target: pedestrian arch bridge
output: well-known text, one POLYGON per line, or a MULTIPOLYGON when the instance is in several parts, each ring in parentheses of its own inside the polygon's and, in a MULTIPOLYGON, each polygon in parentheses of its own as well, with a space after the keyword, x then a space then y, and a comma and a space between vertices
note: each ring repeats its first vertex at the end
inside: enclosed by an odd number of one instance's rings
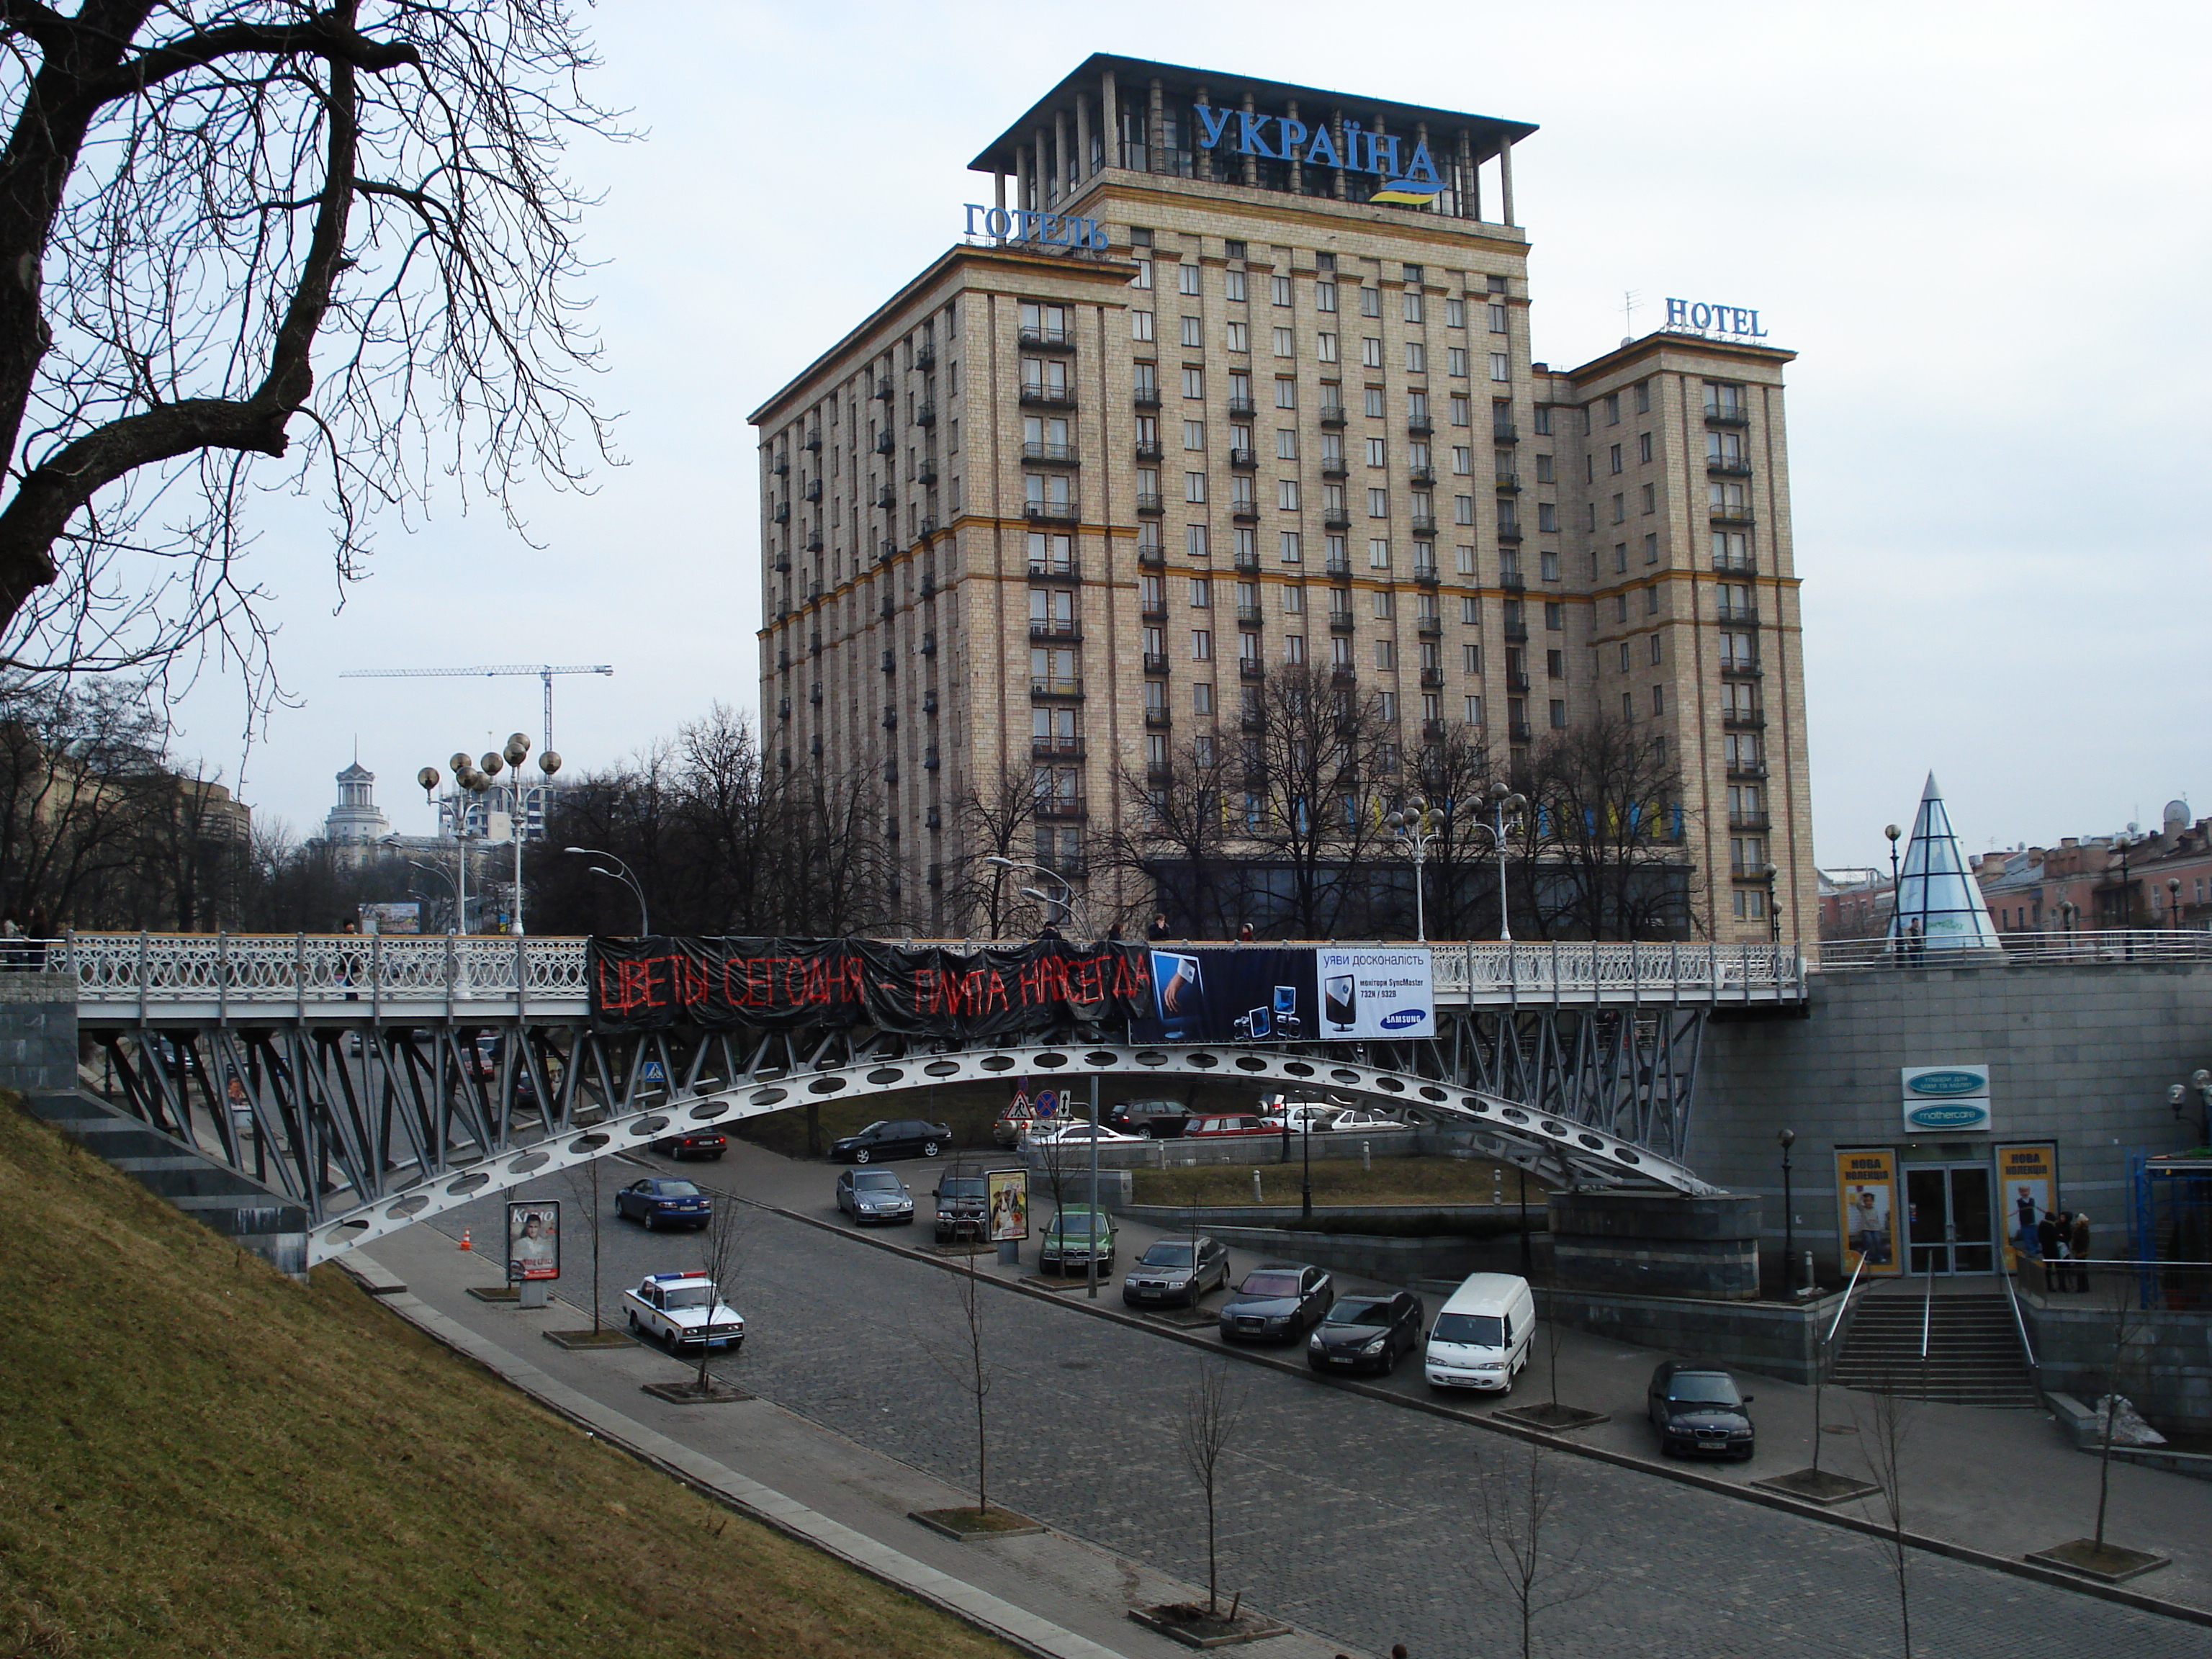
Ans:
POLYGON ((1804 966, 1793 951, 1686 945, 1440 945, 1432 948, 1440 1030, 1436 1039, 1358 1044, 1132 1044, 1109 1030, 1066 1030, 1022 1042, 929 1044, 860 1027, 606 1034, 591 1029, 583 939, 81 934, 46 946, 46 967, 76 981, 79 1028, 101 1051, 81 1074, 117 1105, 307 1212, 310 1261, 319 1261, 477 1199, 683 1131, 866 1095, 889 1115, 924 1111, 928 1091, 1005 1079, 1100 1076, 1116 1091, 1231 1082, 1261 1094, 1314 1091, 1394 1109, 1561 1185, 1700 1193, 1712 1190, 1682 1161, 1705 1017, 1718 1006, 1784 1011, 1805 997, 1804 966))

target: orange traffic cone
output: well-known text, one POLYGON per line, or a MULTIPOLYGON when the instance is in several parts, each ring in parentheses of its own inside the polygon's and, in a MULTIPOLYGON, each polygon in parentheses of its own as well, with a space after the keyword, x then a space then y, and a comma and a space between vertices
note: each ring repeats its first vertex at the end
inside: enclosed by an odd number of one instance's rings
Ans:
POLYGON ((465 1227, 458 1248, 464 1251, 469 1251, 472 1249, 469 1229, 465 1227))

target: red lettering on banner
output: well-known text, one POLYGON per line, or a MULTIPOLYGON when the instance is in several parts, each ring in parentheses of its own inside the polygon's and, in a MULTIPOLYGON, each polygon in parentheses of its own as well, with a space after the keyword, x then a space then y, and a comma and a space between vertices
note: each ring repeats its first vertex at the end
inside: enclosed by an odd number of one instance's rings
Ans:
POLYGON ((979 982, 981 1001, 975 1011, 981 1012, 988 1012, 994 1008, 1005 1012, 1010 1006, 1006 986, 1002 975, 994 968, 979 971, 971 977, 979 982), (988 983, 983 982, 988 973, 988 983))
POLYGON ((1150 992, 1149 953, 1117 952, 1113 994, 1118 998, 1129 999, 1147 997, 1150 992))
POLYGON ((1076 986, 1070 1000, 1081 1004, 1095 1003, 1103 999, 1104 963, 1100 957, 1094 956, 1081 959, 1077 964, 1076 986))
POLYGON ((710 981, 704 969, 688 956, 678 955, 666 958, 671 966, 672 990, 675 1000, 684 1006, 695 1006, 706 1000, 710 981))

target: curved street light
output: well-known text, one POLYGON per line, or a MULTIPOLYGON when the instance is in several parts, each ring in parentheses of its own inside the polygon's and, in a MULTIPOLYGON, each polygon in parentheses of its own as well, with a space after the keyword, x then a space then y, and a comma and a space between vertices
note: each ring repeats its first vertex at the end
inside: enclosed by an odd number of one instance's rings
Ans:
MULTIPOLYGON (((1048 904, 1058 904, 1064 910, 1066 921, 1071 927, 1077 927, 1078 910, 1074 899, 1075 890, 1072 884, 1057 872, 1036 863, 1016 860, 1000 855, 989 855, 982 861, 987 865, 1011 871, 1020 869, 1030 870, 1058 884, 1063 890, 1061 897, 1054 898, 1030 889, 1018 890, 1024 896, 1030 896, 1048 904)), ((1085 937, 1096 937, 1088 927, 1086 923, 1077 930, 1085 937)))
POLYGON ((589 866, 589 872, 623 882, 630 889, 640 907, 640 937, 651 937, 651 932, 646 898, 641 885, 625 862, 617 856, 602 849, 572 846, 562 848, 564 853, 606 859, 617 866, 617 870, 610 870, 596 866, 589 866))

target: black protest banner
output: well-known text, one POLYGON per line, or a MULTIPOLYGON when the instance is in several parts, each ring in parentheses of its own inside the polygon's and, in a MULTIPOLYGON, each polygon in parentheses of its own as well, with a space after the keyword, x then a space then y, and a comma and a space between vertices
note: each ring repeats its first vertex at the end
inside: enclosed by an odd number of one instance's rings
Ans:
POLYGON ((593 1029, 605 1032, 656 1030, 684 1024, 716 1030, 850 1024, 908 1036, 968 1039, 1040 1033, 1064 1025, 1119 1024, 1152 1006, 1148 957, 1142 948, 1115 944, 1085 947, 1055 939, 969 953, 939 947, 904 948, 873 940, 702 938, 595 939, 589 946, 590 999, 593 1029))

